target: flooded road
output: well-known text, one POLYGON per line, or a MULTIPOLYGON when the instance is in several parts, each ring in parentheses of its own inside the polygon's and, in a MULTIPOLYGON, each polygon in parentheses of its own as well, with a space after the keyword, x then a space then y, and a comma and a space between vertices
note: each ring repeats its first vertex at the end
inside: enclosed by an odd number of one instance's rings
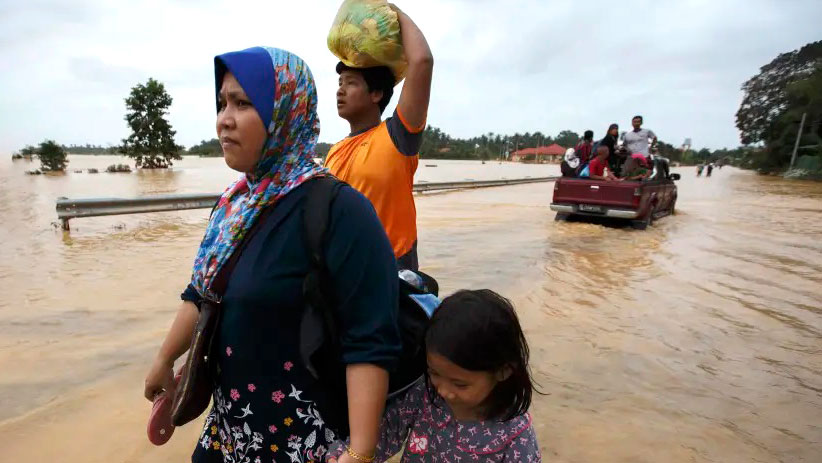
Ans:
MULTIPOLYGON (((663 218, 646 231, 553 221, 550 183, 417 196, 421 267, 439 279, 444 295, 460 288, 492 288, 514 300, 532 348, 532 369, 544 395, 536 396, 532 411, 545 461, 569 462, 813 462, 822 452, 822 183, 784 181, 726 167, 710 178, 695 178, 691 168, 682 170, 676 216, 663 218)), ((70 235, 52 227, 55 197, 111 196, 218 191, 236 176, 220 160, 193 158, 166 172, 28 177, 21 173, 31 165, 0 161, 0 237, 0 289, 0 431, 5 437, 1 461, 132 462, 187 461, 200 430, 193 424, 180 429, 168 445, 155 449, 144 437, 149 405, 142 397, 142 378, 173 316, 205 224, 206 210, 74 220, 70 235)), ((423 160, 416 180, 436 181, 553 175, 558 167, 423 160)), ((70 169, 100 167, 123 160, 112 158, 72 157, 70 169)))

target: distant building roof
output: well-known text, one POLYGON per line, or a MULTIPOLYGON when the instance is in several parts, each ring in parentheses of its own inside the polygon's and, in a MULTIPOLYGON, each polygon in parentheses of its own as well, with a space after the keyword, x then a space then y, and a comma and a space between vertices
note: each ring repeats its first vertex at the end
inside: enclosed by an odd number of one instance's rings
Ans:
POLYGON ((560 155, 564 155, 567 149, 555 143, 548 146, 542 146, 535 148, 526 148, 513 152, 512 156, 541 155, 549 155, 553 156, 560 155))

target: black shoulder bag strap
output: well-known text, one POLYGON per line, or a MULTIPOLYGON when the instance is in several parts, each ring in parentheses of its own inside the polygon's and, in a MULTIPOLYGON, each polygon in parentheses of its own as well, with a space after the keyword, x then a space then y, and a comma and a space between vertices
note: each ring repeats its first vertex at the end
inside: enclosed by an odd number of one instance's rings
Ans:
POLYGON ((221 301, 227 287, 230 276, 246 246, 274 208, 273 204, 265 207, 256 220, 240 239, 240 244, 217 273, 198 307, 199 313, 179 384, 176 388, 172 405, 172 421, 175 426, 180 426, 198 417, 208 407, 213 389, 214 370, 216 363, 209 360, 222 312, 221 301))
POLYGON ((306 251, 310 261, 310 269, 303 283, 303 295, 306 302, 300 325, 300 355, 305 366, 312 376, 317 380, 327 399, 318 401, 318 405, 323 414, 324 421, 341 436, 348 436, 348 417, 345 369, 341 357, 341 348, 333 306, 335 299, 330 276, 326 264, 324 253, 324 246, 327 241, 331 218, 331 205, 344 183, 331 175, 314 179, 306 184, 309 190, 303 203, 303 227, 306 251))
POLYGON ((325 176, 313 180, 307 185, 310 189, 304 202, 303 215, 303 226, 307 252, 310 260, 311 269, 306 278, 303 289, 308 303, 322 309, 326 329, 333 330, 335 325, 332 313, 330 309, 334 299, 324 255, 324 246, 327 240, 328 230, 331 218, 331 206, 337 194, 344 183, 332 176, 325 176))

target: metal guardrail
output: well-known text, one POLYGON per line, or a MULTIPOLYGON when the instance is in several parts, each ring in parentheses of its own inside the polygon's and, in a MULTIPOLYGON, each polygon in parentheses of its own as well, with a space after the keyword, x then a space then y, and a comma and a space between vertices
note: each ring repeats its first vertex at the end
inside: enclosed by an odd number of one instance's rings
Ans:
POLYGON ((413 192, 422 192, 480 188, 501 186, 521 184, 545 182, 557 180, 558 176, 553 176, 549 177, 537 177, 533 178, 529 177, 517 179, 483 180, 472 180, 456 182, 424 183, 419 183, 413 185, 413 192))
MULTIPOLYGON (((211 208, 220 196, 220 194, 178 194, 174 195, 163 195, 132 198, 101 198, 71 199, 62 197, 57 199, 56 206, 57 216, 62 222, 63 230, 69 230, 69 220, 75 218, 156 212, 211 208)), ((421 193, 425 192, 480 188, 553 181, 559 177, 544 177, 475 181, 418 183, 413 186, 413 191, 421 193)))

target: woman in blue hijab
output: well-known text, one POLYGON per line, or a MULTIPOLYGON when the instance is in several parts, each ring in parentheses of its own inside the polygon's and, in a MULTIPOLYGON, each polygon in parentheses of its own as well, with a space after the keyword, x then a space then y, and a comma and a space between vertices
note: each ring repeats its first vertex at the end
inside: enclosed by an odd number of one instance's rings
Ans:
MULTIPOLYGON (((330 399, 301 361, 299 349, 300 320, 304 306, 303 281, 313 267, 307 251, 302 217, 307 188, 301 186, 328 174, 313 162, 319 129, 316 88, 309 68, 300 58, 284 50, 256 47, 215 57, 217 131, 227 165, 244 175, 226 189, 213 212, 194 262, 191 282, 181 296, 184 301, 146 379, 145 395, 149 399, 174 388, 172 365, 188 348, 202 297, 264 208, 273 208, 244 249, 232 273, 222 300, 222 315, 211 353, 218 366, 212 406, 191 461, 195 462, 321 462, 330 443, 343 436, 323 420, 323 407, 330 399)), ((392 249, 370 202, 347 185, 341 189, 331 206, 324 257, 336 302, 333 309, 341 330, 342 361, 346 366, 350 435, 349 462, 367 461, 374 451, 387 390, 388 372, 397 360, 401 346, 397 324, 397 270, 392 249)))

